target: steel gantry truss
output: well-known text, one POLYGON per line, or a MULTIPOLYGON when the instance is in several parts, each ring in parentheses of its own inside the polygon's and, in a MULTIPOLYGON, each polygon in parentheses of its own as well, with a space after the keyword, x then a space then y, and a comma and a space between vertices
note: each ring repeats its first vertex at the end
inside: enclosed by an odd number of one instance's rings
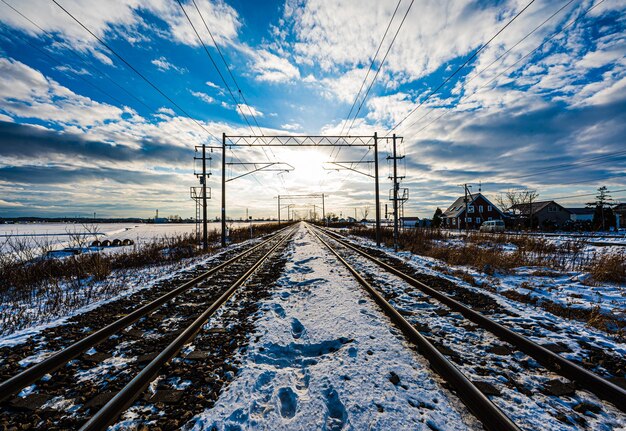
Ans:
MULTIPOLYGON (((380 141, 390 141, 395 140, 397 136, 379 137, 377 133, 370 135, 344 136, 320 135, 229 135, 222 133, 222 149, 221 210, 221 245, 226 246, 226 183, 234 179, 226 179, 226 150, 238 147, 364 147, 374 150, 373 164, 374 162, 374 170, 376 209, 376 241, 379 246, 381 241, 380 203, 378 145, 380 141)), ((357 162, 333 162, 335 169, 347 169, 372 177, 351 167, 357 162)), ((290 167, 284 168, 277 167, 272 163, 258 164, 258 166, 264 165, 262 169, 289 171, 291 167, 283 163, 281 165, 290 167)), ((255 166, 256 171, 261 170, 255 166)), ((360 160, 357 164, 364 161, 360 160)))
MULTIPOLYGON (((284 206, 281 206, 281 199, 297 200, 300 199, 321 199, 322 205, 322 219, 325 220, 325 193, 314 193, 310 194, 305 194, 283 195, 277 195, 278 203, 277 211, 278 220, 278 224, 280 227, 281 219, 281 208, 284 208, 284 206)), ((289 212, 288 213, 288 221, 289 219, 289 212)), ((287 207, 289 211, 289 204, 287 207)))

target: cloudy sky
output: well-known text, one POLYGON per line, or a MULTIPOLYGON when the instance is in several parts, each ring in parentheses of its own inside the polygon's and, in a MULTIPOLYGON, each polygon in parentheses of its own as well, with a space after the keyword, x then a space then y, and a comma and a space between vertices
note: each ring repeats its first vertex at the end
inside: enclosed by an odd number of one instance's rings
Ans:
MULTIPOLYGON (((358 0, 212 1, 142 0, 19 0, 0 0, 0 216, 53 215, 152 216, 157 207, 162 215, 195 213, 188 187, 198 185, 193 173, 195 145, 219 145, 222 134, 373 134, 402 136, 400 170, 410 194, 405 215, 430 216, 437 206, 446 207, 463 191, 459 184, 468 183, 492 197, 506 190, 532 188, 544 199, 558 198, 568 206, 588 201, 588 197, 569 197, 593 192, 601 184, 616 192, 613 197, 626 200, 626 147, 626 0, 478 0, 358 0)), ((226 162, 284 162, 296 168, 291 173, 259 172, 228 183, 228 215, 274 216, 277 195, 327 192, 326 210, 350 215, 373 207, 373 180, 350 171, 332 171, 326 162, 372 161, 367 149, 297 148, 231 148, 226 162)), ((208 214, 218 216, 221 154, 213 153, 209 183, 214 191, 208 214)), ((386 199, 389 190, 388 145, 381 145, 381 195, 386 199)), ((228 165, 228 178, 240 175, 252 165, 228 165)), ((350 166, 371 174, 371 162, 350 166)), ((313 202, 294 202, 300 212, 313 202)))

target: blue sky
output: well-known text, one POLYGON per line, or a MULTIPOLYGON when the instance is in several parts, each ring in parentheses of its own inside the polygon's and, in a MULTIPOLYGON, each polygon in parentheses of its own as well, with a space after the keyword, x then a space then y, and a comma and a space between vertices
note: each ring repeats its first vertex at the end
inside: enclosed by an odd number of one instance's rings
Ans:
MULTIPOLYGON (((198 183, 193 174, 193 146, 218 143, 209 135, 260 133, 249 114, 252 110, 264 134, 373 134, 385 135, 411 111, 415 111, 393 131, 402 137, 404 187, 411 189, 406 215, 430 216, 437 206, 446 207, 463 191, 458 184, 470 183, 491 197, 508 190, 532 188, 546 199, 590 193, 603 184, 614 190, 626 189, 626 1, 535 1, 484 49, 479 49, 530 1, 419 1, 401 0, 364 88, 368 88, 397 30, 397 36, 355 121, 346 118, 398 2, 306 0, 266 1, 196 1, 249 106, 244 105, 192 2, 181 2, 234 94, 234 101, 175 0, 57 1, 166 94, 178 107, 173 105, 49 0, 3 0, 0 13, 0 216, 53 215, 151 216, 158 207, 161 214, 193 215, 188 188, 198 183), (476 57, 436 94, 424 98, 474 53, 476 57), (248 116, 254 131, 249 130, 236 105, 248 116)), ((291 173, 264 172, 228 183, 229 215, 273 216, 276 194, 327 192, 327 209, 350 215, 373 207, 372 180, 354 173, 323 170, 323 162, 361 159, 364 151, 344 150, 338 156, 329 149, 275 148, 268 150, 238 148, 228 154, 228 161, 283 161, 296 167, 291 173)), ((218 216, 219 156, 212 163, 210 216, 218 216)), ((381 188, 384 196, 389 186, 385 146, 381 154, 381 188)), ((566 206, 583 204, 589 197, 561 199, 566 206)), ((626 193, 616 192, 613 197, 626 199, 626 193)), ((230 177, 238 174, 237 168, 229 168, 230 177)))

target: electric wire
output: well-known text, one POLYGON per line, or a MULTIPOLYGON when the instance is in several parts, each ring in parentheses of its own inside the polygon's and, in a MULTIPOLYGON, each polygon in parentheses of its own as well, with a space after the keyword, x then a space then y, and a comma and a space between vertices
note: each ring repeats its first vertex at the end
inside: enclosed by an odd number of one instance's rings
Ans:
MULTIPOLYGON (((470 99, 492 83, 497 79, 519 63, 533 54, 549 41, 580 20, 595 8, 604 2, 606 0, 601 0, 556 32, 552 34, 549 38, 543 41, 535 48, 496 75, 496 76, 479 87, 471 94, 465 97, 466 101, 470 99)), ((447 110, 440 115, 429 122, 414 133, 416 135, 420 133, 445 116, 455 111, 447 110)), ((409 127, 415 124, 427 116, 430 113, 428 113, 407 127, 409 127)), ((472 79, 476 77, 475 75, 472 79)))
POLYGON ((174 106, 187 117, 210 136, 219 142, 219 139, 214 135, 199 122, 195 119, 185 110, 173 100, 155 84, 150 80, 108 44, 93 32, 77 18, 66 9, 56 0, 51 1, 56 5, 71 18, 76 22, 94 38, 102 45, 106 48, 127 66, 174 106))
MULTIPOLYGON (((399 0, 388 24, 372 59, 366 74, 355 97, 346 119, 346 120, 343 124, 339 136, 343 135, 343 133, 345 126, 351 117, 354 108, 358 100, 362 90, 373 67, 376 59, 379 53, 383 43, 394 19, 398 10, 402 0, 399 0)), ((332 152, 331 155, 332 158, 332 152)))
POLYGON ((402 119, 398 122, 389 130, 385 136, 387 136, 392 132, 422 106, 455 76, 471 61, 481 52, 510 25, 523 13, 536 1, 532 0, 522 9, 497 32, 484 44, 469 57, 468 57, 464 63, 460 66, 451 74, 436 88, 428 93, 426 97, 402 119))
MULTIPOLYGON (((362 100, 352 121, 347 133, 349 134, 360 111, 376 81, 376 79, 382 68, 391 49, 394 44, 397 37, 408 15, 415 0, 411 0, 411 2, 408 7, 399 26, 396 31, 392 40, 383 58, 380 63, 376 73, 373 78, 362 100)), ((535 1, 536 0, 531 0, 531 3, 535 1)))

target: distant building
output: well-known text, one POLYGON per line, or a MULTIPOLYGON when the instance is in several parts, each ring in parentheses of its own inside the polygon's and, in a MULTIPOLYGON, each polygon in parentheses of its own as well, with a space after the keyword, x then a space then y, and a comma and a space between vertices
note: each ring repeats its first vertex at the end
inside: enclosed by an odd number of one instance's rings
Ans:
POLYGON ((592 221, 593 219, 595 208, 565 208, 570 214, 570 220, 574 222, 588 221, 592 221))
POLYGON ((414 228, 418 226, 420 221, 419 217, 400 217, 400 222, 402 227, 405 228, 414 228))
POLYGON ((626 228, 626 203, 621 203, 616 206, 615 206, 613 210, 616 218, 616 227, 619 228, 626 228))
POLYGON ((468 228, 475 229, 479 228, 482 223, 487 220, 503 220, 505 216, 500 209, 499 209, 483 195, 479 193, 467 197, 467 214, 465 214, 466 209, 465 196, 460 197, 442 214, 442 227, 464 229, 466 229, 466 223, 468 228))
POLYGON ((540 201, 529 204, 517 204, 510 208, 513 212, 513 213, 527 219, 532 216, 532 226, 545 227, 551 226, 556 227, 560 227, 562 226, 571 219, 571 213, 565 208, 554 201, 540 201))

